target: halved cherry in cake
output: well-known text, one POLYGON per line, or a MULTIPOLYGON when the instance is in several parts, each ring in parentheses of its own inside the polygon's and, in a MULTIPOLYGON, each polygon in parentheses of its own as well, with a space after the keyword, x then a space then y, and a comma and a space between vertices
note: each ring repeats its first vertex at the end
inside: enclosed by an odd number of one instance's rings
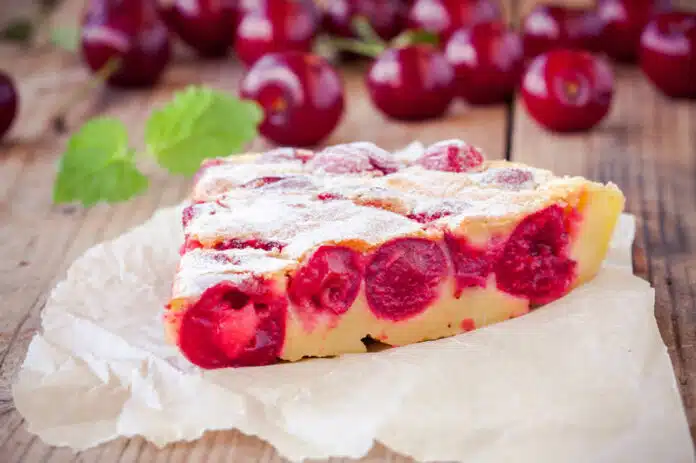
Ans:
POLYGON ((265 365, 275 362, 283 345, 285 333, 285 322, 287 303, 286 298, 273 294, 269 286, 261 282, 243 288, 229 281, 218 284, 206 290, 197 302, 184 313, 179 334, 179 345, 183 353, 192 363, 207 369, 218 368, 265 365))
POLYGON ((261 154, 256 161, 258 163, 278 163, 298 161, 305 163, 313 157, 314 152, 310 150, 290 147, 281 147, 267 151, 261 154))
POLYGON ((576 262, 568 257, 567 248, 569 241, 565 210, 556 204, 539 211, 523 219, 516 227, 508 239, 494 267, 498 288, 512 295, 528 298, 532 303, 539 304, 546 303, 561 297, 568 291, 575 276, 576 262))
POLYGON ((421 238, 398 238, 384 244, 375 252, 366 268, 365 277, 365 288, 368 305, 374 314, 379 318, 398 321, 410 318, 422 312, 437 299, 440 287, 447 275, 447 259, 441 247, 437 242, 421 238))
POLYGON ((448 233, 445 236, 445 242, 447 245, 454 268, 454 273, 456 284, 455 293, 455 297, 459 298, 464 289, 478 287, 485 288, 488 277, 492 271, 495 254, 493 250, 475 246, 465 237, 461 236, 457 237, 448 233))
POLYGON ((417 160, 417 163, 426 169, 460 173, 478 169, 482 164, 484 160, 484 156, 480 150, 462 141, 456 140, 450 140, 434 144, 427 148, 422 157, 417 160))
POLYGON ((352 174, 373 171, 377 171, 387 174, 397 171, 399 167, 392 154, 382 149, 371 143, 365 142, 357 142, 332 146, 318 153, 308 164, 310 168, 315 171, 334 174, 352 174))
POLYGON ((351 249, 343 246, 331 246, 327 245, 319 247, 307 262, 299 269, 290 282, 287 295, 294 304, 308 313, 326 312, 338 315, 343 314, 350 308, 357 296, 361 285, 363 267, 361 254, 351 249))

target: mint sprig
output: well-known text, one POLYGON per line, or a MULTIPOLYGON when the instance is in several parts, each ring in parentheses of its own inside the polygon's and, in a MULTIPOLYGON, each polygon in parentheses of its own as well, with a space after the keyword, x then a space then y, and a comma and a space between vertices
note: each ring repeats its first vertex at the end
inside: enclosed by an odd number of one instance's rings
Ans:
MULTIPOLYGON (((237 153, 257 135, 257 127, 263 116, 262 111, 255 103, 241 101, 223 92, 199 87, 190 87, 183 91, 176 93, 172 101, 153 113, 147 122, 145 140, 148 153, 154 157, 162 167, 173 173, 190 175, 194 173, 205 158, 220 157, 237 153)), ((80 202, 87 207, 102 201, 107 202, 125 201, 145 191, 148 186, 148 179, 136 167, 136 152, 129 144, 126 126, 115 118, 99 118, 88 122, 72 135, 60 163, 53 194, 54 204, 80 202)))
POLYGON ((114 202, 127 200, 147 189, 149 180, 135 167, 135 152, 128 145, 127 131, 123 123, 118 120, 110 118, 99 118, 86 123, 70 140, 66 151, 61 160, 57 180, 54 186, 54 203, 65 203, 80 201, 85 206, 91 206, 101 201, 114 202))
POLYGON ((168 105, 153 113, 146 125, 145 140, 150 152, 163 167, 167 168, 170 172, 189 175, 195 173, 205 158, 225 156, 238 151, 249 141, 256 137, 256 129, 263 117, 263 112, 257 104, 240 100, 229 95, 208 89, 191 87, 183 92, 177 94, 168 105))

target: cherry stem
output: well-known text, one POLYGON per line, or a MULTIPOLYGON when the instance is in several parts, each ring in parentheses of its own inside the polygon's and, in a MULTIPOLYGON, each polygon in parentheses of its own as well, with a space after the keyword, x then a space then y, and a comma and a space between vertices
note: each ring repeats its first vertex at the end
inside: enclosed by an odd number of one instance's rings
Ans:
POLYGON ((56 132, 61 133, 66 130, 66 120, 69 110, 77 103, 83 99, 98 86, 103 84, 117 71, 120 66, 121 62, 120 58, 112 57, 83 85, 70 95, 59 108, 52 120, 52 126, 56 132))
POLYGON ((373 58, 377 57, 385 48, 385 46, 380 44, 368 43, 360 40, 341 38, 334 38, 330 40, 334 47, 340 50, 352 52, 361 55, 373 58))
POLYGON ((361 15, 354 18, 352 22, 352 27, 356 35, 361 39, 369 44, 382 46, 383 50, 386 46, 386 43, 376 32, 366 17, 361 15))

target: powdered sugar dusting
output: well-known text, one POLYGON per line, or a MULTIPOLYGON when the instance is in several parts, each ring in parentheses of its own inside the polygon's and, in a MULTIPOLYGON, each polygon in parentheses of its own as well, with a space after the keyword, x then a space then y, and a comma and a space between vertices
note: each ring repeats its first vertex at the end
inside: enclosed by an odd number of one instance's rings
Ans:
POLYGON ((372 249, 393 238, 428 233, 442 233, 441 228, 457 228, 465 221, 511 216, 537 210, 558 199, 556 188, 572 184, 578 180, 554 177, 550 172, 504 161, 481 162, 478 152, 464 142, 449 140, 425 148, 417 143, 395 156, 368 142, 333 146, 317 153, 301 151, 284 148, 259 156, 248 156, 243 160, 217 160, 205 168, 196 184, 193 195, 195 203, 187 210, 185 232, 189 240, 197 240, 206 249, 226 241, 283 243, 281 247, 270 250, 244 248, 221 251, 194 249, 184 255, 177 281, 179 293, 194 292, 211 282, 292 268, 310 252, 323 244, 347 243, 365 250, 372 249), (451 158, 464 164, 434 170, 422 164, 424 153, 436 153, 443 148, 459 150, 451 158))
POLYGON ((173 287, 173 298, 183 298, 193 296, 201 293, 207 288, 222 281, 230 281, 241 284, 251 279, 255 275, 274 273, 288 269, 295 265, 295 261, 273 256, 267 251, 256 249, 235 249, 220 251, 205 249, 193 249, 182 256, 173 287))

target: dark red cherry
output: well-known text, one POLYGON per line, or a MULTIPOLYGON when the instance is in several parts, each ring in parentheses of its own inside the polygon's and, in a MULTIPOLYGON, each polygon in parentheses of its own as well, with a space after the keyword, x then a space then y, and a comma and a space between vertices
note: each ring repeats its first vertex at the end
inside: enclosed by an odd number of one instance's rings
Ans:
POLYGON ((502 23, 497 22, 481 23, 456 31, 447 43, 445 54, 455 73, 455 92, 471 104, 490 104, 502 102, 511 97, 523 71, 523 55, 521 41, 518 34, 507 29, 502 23))
POLYGON ((2 140, 12 125, 16 117, 19 105, 19 95, 16 89, 15 85, 11 76, 0 70, 0 140, 2 140))
POLYGON ((149 86, 153 85, 159 80, 169 61, 170 55, 170 43, 167 28, 158 15, 152 0, 91 0, 88 4, 82 27, 81 36, 82 55, 90 69, 95 72, 101 69, 113 58, 118 60, 118 69, 108 78, 108 83, 118 86, 132 87, 149 86))
POLYGON ((596 12, 585 8, 570 7, 552 4, 541 4, 536 7, 525 17, 522 28, 524 50, 526 58, 532 58, 551 50, 563 48, 595 51, 599 50, 599 38, 601 30, 601 25, 596 12))
POLYGON ((659 12, 670 9, 671 0, 598 0, 597 11, 602 26, 601 37, 602 49, 615 60, 625 62, 632 62, 637 59, 640 43, 640 37, 643 29, 653 15, 659 12))
POLYGON ((562 132, 572 132, 588 130, 600 122, 608 113, 613 95, 613 76, 610 66, 602 59, 586 52, 571 50, 555 50, 539 56, 531 62, 523 79, 522 88, 523 101, 530 115, 543 126, 553 131, 562 132))
POLYGON ((237 27, 235 39, 235 51, 242 62, 249 66, 266 54, 289 51, 310 51, 319 24, 319 14, 313 2, 309 0, 260 0, 256 8, 251 8, 244 13, 237 27))
POLYGON ((159 0, 158 6, 161 15, 170 29, 184 42, 192 48, 200 55, 206 57, 218 57, 226 54, 234 39, 235 10, 232 4, 232 0, 159 0))
POLYGON ((364 16, 378 35, 385 40, 390 40, 400 33, 403 27, 401 11, 403 7, 401 0, 332 0, 327 2, 324 11, 324 27, 326 31, 334 35, 344 37, 354 37, 353 20, 358 16, 364 16))
POLYGON ((372 64, 366 77, 366 82, 372 101, 376 107, 389 117, 401 120, 424 120, 442 116, 447 110, 454 95, 454 71, 443 55, 432 46, 421 44, 398 48, 390 48, 381 53, 372 64))
POLYGON ((409 27, 415 29, 423 29, 437 34, 444 43, 457 29, 477 23, 498 20, 502 18, 500 6, 496 0, 415 0, 410 7, 407 19, 409 27))
POLYGON ((293 146, 312 146, 328 136, 337 125, 343 113, 344 103, 344 93, 342 80, 333 67, 322 57, 308 53, 294 52, 267 54, 253 65, 241 82, 240 93, 242 98, 255 100, 264 108, 265 117, 259 129, 262 135, 280 145, 293 146))
POLYGON ((684 12, 663 13, 650 21, 644 30, 641 39, 640 62, 641 67, 652 83, 668 96, 678 98, 696 98, 696 14, 684 12))

